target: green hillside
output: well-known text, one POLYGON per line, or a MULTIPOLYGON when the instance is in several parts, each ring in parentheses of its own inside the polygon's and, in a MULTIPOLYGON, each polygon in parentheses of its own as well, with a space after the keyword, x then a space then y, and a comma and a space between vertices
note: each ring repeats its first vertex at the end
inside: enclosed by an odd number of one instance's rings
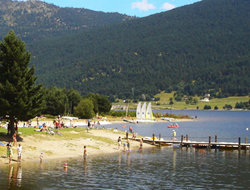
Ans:
POLYGON ((143 94, 151 96, 165 90, 169 92, 174 90, 181 94, 201 96, 208 92, 214 97, 223 97, 248 94, 250 83, 249 67, 250 49, 250 5, 249 0, 204 0, 200 2, 144 18, 129 21, 104 27, 86 32, 56 38, 28 44, 27 48, 32 54, 32 62, 35 66, 39 82, 43 82, 45 86, 55 86, 68 89, 72 87, 84 94, 91 92, 107 95, 116 95, 120 98, 138 98, 143 94))
POLYGON ((86 31, 90 29, 101 27, 107 25, 125 21, 136 18, 125 15, 117 13, 107 13, 94 11, 82 8, 61 8, 52 4, 49 4, 39 0, 23 1, 0 0, 0 36, 5 36, 11 28, 12 29, 27 43, 31 41, 36 41, 52 37, 56 37, 74 33, 78 31, 86 31))

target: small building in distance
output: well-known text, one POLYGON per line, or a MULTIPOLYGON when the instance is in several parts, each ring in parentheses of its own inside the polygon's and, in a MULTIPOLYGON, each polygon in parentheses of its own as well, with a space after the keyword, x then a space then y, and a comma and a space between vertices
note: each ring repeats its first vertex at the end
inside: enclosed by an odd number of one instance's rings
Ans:
POLYGON ((205 98, 200 100, 200 102, 209 102, 210 100, 209 101, 210 95, 211 94, 205 94, 205 98))

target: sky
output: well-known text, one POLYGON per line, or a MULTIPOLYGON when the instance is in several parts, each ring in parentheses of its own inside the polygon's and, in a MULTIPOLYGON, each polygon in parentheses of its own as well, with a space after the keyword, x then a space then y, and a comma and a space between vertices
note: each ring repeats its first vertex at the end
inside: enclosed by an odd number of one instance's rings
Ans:
POLYGON ((151 15, 157 13, 168 11, 178 7, 195 3, 202 0, 41 0, 50 3, 51 3, 60 7, 84 8, 96 11, 109 12, 117 12, 123 14, 125 14, 131 16, 143 17, 151 15))

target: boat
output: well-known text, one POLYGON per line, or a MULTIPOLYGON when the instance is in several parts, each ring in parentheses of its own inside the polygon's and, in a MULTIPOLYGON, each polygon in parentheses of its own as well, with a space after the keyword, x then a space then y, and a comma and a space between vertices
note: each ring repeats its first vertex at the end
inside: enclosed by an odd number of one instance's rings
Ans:
POLYGON ((164 117, 166 118, 162 117, 160 118, 163 120, 169 121, 176 120, 174 118, 170 118, 164 117))
MULTIPOLYGON (((96 121, 98 122, 94 124, 100 125, 106 125, 113 124, 111 122, 104 120, 100 121, 96 121)), ((91 123, 93 124, 95 123, 91 123)))
POLYGON ((156 122, 153 117, 153 115, 151 107, 151 103, 149 103, 147 107, 146 103, 145 101, 142 107, 141 106, 141 102, 139 102, 137 108, 136 113, 136 117, 137 119, 133 121, 136 123, 147 123, 156 122))
POLYGON ((154 137, 149 138, 152 140, 158 140, 157 137, 154 136, 154 137))
POLYGON ((153 120, 153 115, 151 107, 151 101, 148 105, 146 113, 146 119, 150 119, 153 120))
POLYGON ((167 127, 169 128, 179 128, 179 126, 176 122, 175 124, 172 124, 167 127))
POLYGON ((141 109, 141 118, 139 119, 146 119, 146 103, 145 101, 141 109))
POLYGON ((141 119, 141 102, 139 102, 137 106, 136 114, 136 118, 141 119))
POLYGON ((135 120, 131 120, 123 119, 123 121, 130 123, 136 124, 138 122, 135 120))

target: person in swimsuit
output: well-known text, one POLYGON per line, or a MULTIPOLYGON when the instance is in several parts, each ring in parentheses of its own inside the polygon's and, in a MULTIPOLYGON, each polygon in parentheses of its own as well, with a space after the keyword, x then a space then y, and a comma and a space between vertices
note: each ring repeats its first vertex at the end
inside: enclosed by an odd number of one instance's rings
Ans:
POLYGON ((42 163, 43 157, 43 151, 40 156, 40 163, 42 163))
POLYGON ((118 150, 120 150, 121 144, 121 137, 119 135, 118 142, 118 150))
POLYGON ((140 148, 138 149, 142 149, 143 143, 143 138, 141 138, 140 143, 140 148))
POLYGON ((87 156, 86 151, 87 153, 86 146, 84 146, 84 151, 83 158, 84 156, 84 161, 86 161, 87 156))
POLYGON ((13 146, 17 145, 17 141, 16 134, 15 132, 12 137, 13 139, 13 146))
POLYGON ((126 150, 126 143, 124 141, 123 146, 125 152, 126 150))
POLYGON ((130 142, 128 138, 127 141, 127 151, 130 151, 130 142))

